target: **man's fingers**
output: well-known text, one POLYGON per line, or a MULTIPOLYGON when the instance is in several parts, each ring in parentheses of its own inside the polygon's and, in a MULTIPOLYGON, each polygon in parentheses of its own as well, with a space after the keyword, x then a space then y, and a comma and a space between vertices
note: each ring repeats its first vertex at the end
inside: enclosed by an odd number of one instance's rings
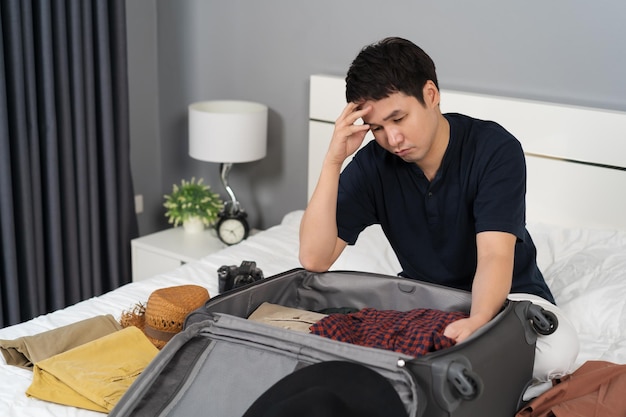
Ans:
POLYGON ((348 103, 344 108, 341 114, 337 120, 336 118, 335 124, 338 125, 344 124, 347 125, 353 125, 366 114, 371 110, 371 106, 359 109, 359 105, 355 103, 348 103))

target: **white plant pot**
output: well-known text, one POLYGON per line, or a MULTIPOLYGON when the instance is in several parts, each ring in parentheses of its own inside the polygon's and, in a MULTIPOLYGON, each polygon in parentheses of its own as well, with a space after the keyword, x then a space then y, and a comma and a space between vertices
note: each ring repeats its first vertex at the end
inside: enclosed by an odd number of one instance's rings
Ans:
POLYGON ((191 217, 183 222, 183 227, 185 232, 188 233, 199 233, 203 231, 204 229, 204 225, 202 221, 199 217, 191 217))

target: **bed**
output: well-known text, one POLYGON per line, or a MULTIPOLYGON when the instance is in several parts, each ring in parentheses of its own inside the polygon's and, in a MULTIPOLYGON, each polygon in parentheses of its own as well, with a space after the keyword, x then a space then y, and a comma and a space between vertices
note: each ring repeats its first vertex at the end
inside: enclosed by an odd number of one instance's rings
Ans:
MULTIPOLYGON (((626 192, 626 113, 443 90, 442 95, 442 111, 460 112, 497 121, 513 132, 522 143, 527 154, 528 176, 528 227, 538 248, 538 262, 560 306, 572 321, 580 337, 581 350, 576 364, 596 359, 625 364, 626 359, 626 192)), ((220 266, 240 264, 242 260, 253 260, 269 276, 298 267, 298 231, 302 210, 287 213, 280 224, 251 236, 245 241, 165 274, 125 285, 111 292, 18 325, 0 329, 0 339, 11 339, 34 334, 102 314, 118 316, 138 302, 145 302, 154 289, 191 283, 205 286, 212 296, 218 293, 217 270, 220 266)), ((332 132, 333 122, 344 106, 344 83, 341 77, 313 74, 310 81, 309 148, 309 196, 316 181, 322 159, 332 132)), ((57 416, 82 417, 103 415, 96 412, 54 404, 26 397, 25 392, 33 378, 30 371, 10 366, 0 356, 0 416, 57 416)), ((401 269, 379 227, 370 227, 360 236, 356 245, 347 248, 331 269, 356 270, 395 274, 401 269)))

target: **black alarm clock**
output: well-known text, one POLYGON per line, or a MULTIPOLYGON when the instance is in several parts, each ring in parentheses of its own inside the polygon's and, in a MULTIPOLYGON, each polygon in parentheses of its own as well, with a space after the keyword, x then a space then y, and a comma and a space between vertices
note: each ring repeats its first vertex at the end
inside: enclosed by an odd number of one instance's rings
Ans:
POLYGON ((222 242, 228 245, 233 245, 239 243, 248 237, 249 233, 249 225, 246 219, 247 215, 243 210, 238 210, 232 212, 226 211, 220 214, 220 218, 216 226, 216 229, 218 237, 222 242))

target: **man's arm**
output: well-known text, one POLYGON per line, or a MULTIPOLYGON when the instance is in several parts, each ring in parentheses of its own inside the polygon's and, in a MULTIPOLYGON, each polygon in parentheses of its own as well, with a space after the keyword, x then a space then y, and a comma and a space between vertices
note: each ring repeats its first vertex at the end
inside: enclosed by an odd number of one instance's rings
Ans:
POLYGON ((356 121, 369 112, 371 108, 359 109, 355 103, 348 103, 335 123, 335 127, 329 148, 326 154, 318 182, 303 216, 300 227, 300 241, 299 258, 302 265, 305 269, 313 271, 325 271, 333 264, 347 244, 338 237, 336 218, 337 194, 341 168, 346 158, 357 150, 363 141, 370 126, 363 124, 355 125, 356 121))
POLYGON ((302 266, 307 270, 320 272, 328 270, 341 253, 347 244, 338 237, 336 218, 337 192, 338 188, 339 174, 341 167, 325 161, 318 183, 303 216, 300 227, 300 243, 299 256, 302 266))
POLYGON ((454 339, 457 343, 463 341, 479 328, 491 320, 501 309, 505 300, 511 290, 516 236, 512 234, 504 232, 487 231, 478 233, 476 238, 477 244, 477 268, 472 286, 472 304, 469 318, 456 321, 450 324, 444 331, 444 335, 454 339))

